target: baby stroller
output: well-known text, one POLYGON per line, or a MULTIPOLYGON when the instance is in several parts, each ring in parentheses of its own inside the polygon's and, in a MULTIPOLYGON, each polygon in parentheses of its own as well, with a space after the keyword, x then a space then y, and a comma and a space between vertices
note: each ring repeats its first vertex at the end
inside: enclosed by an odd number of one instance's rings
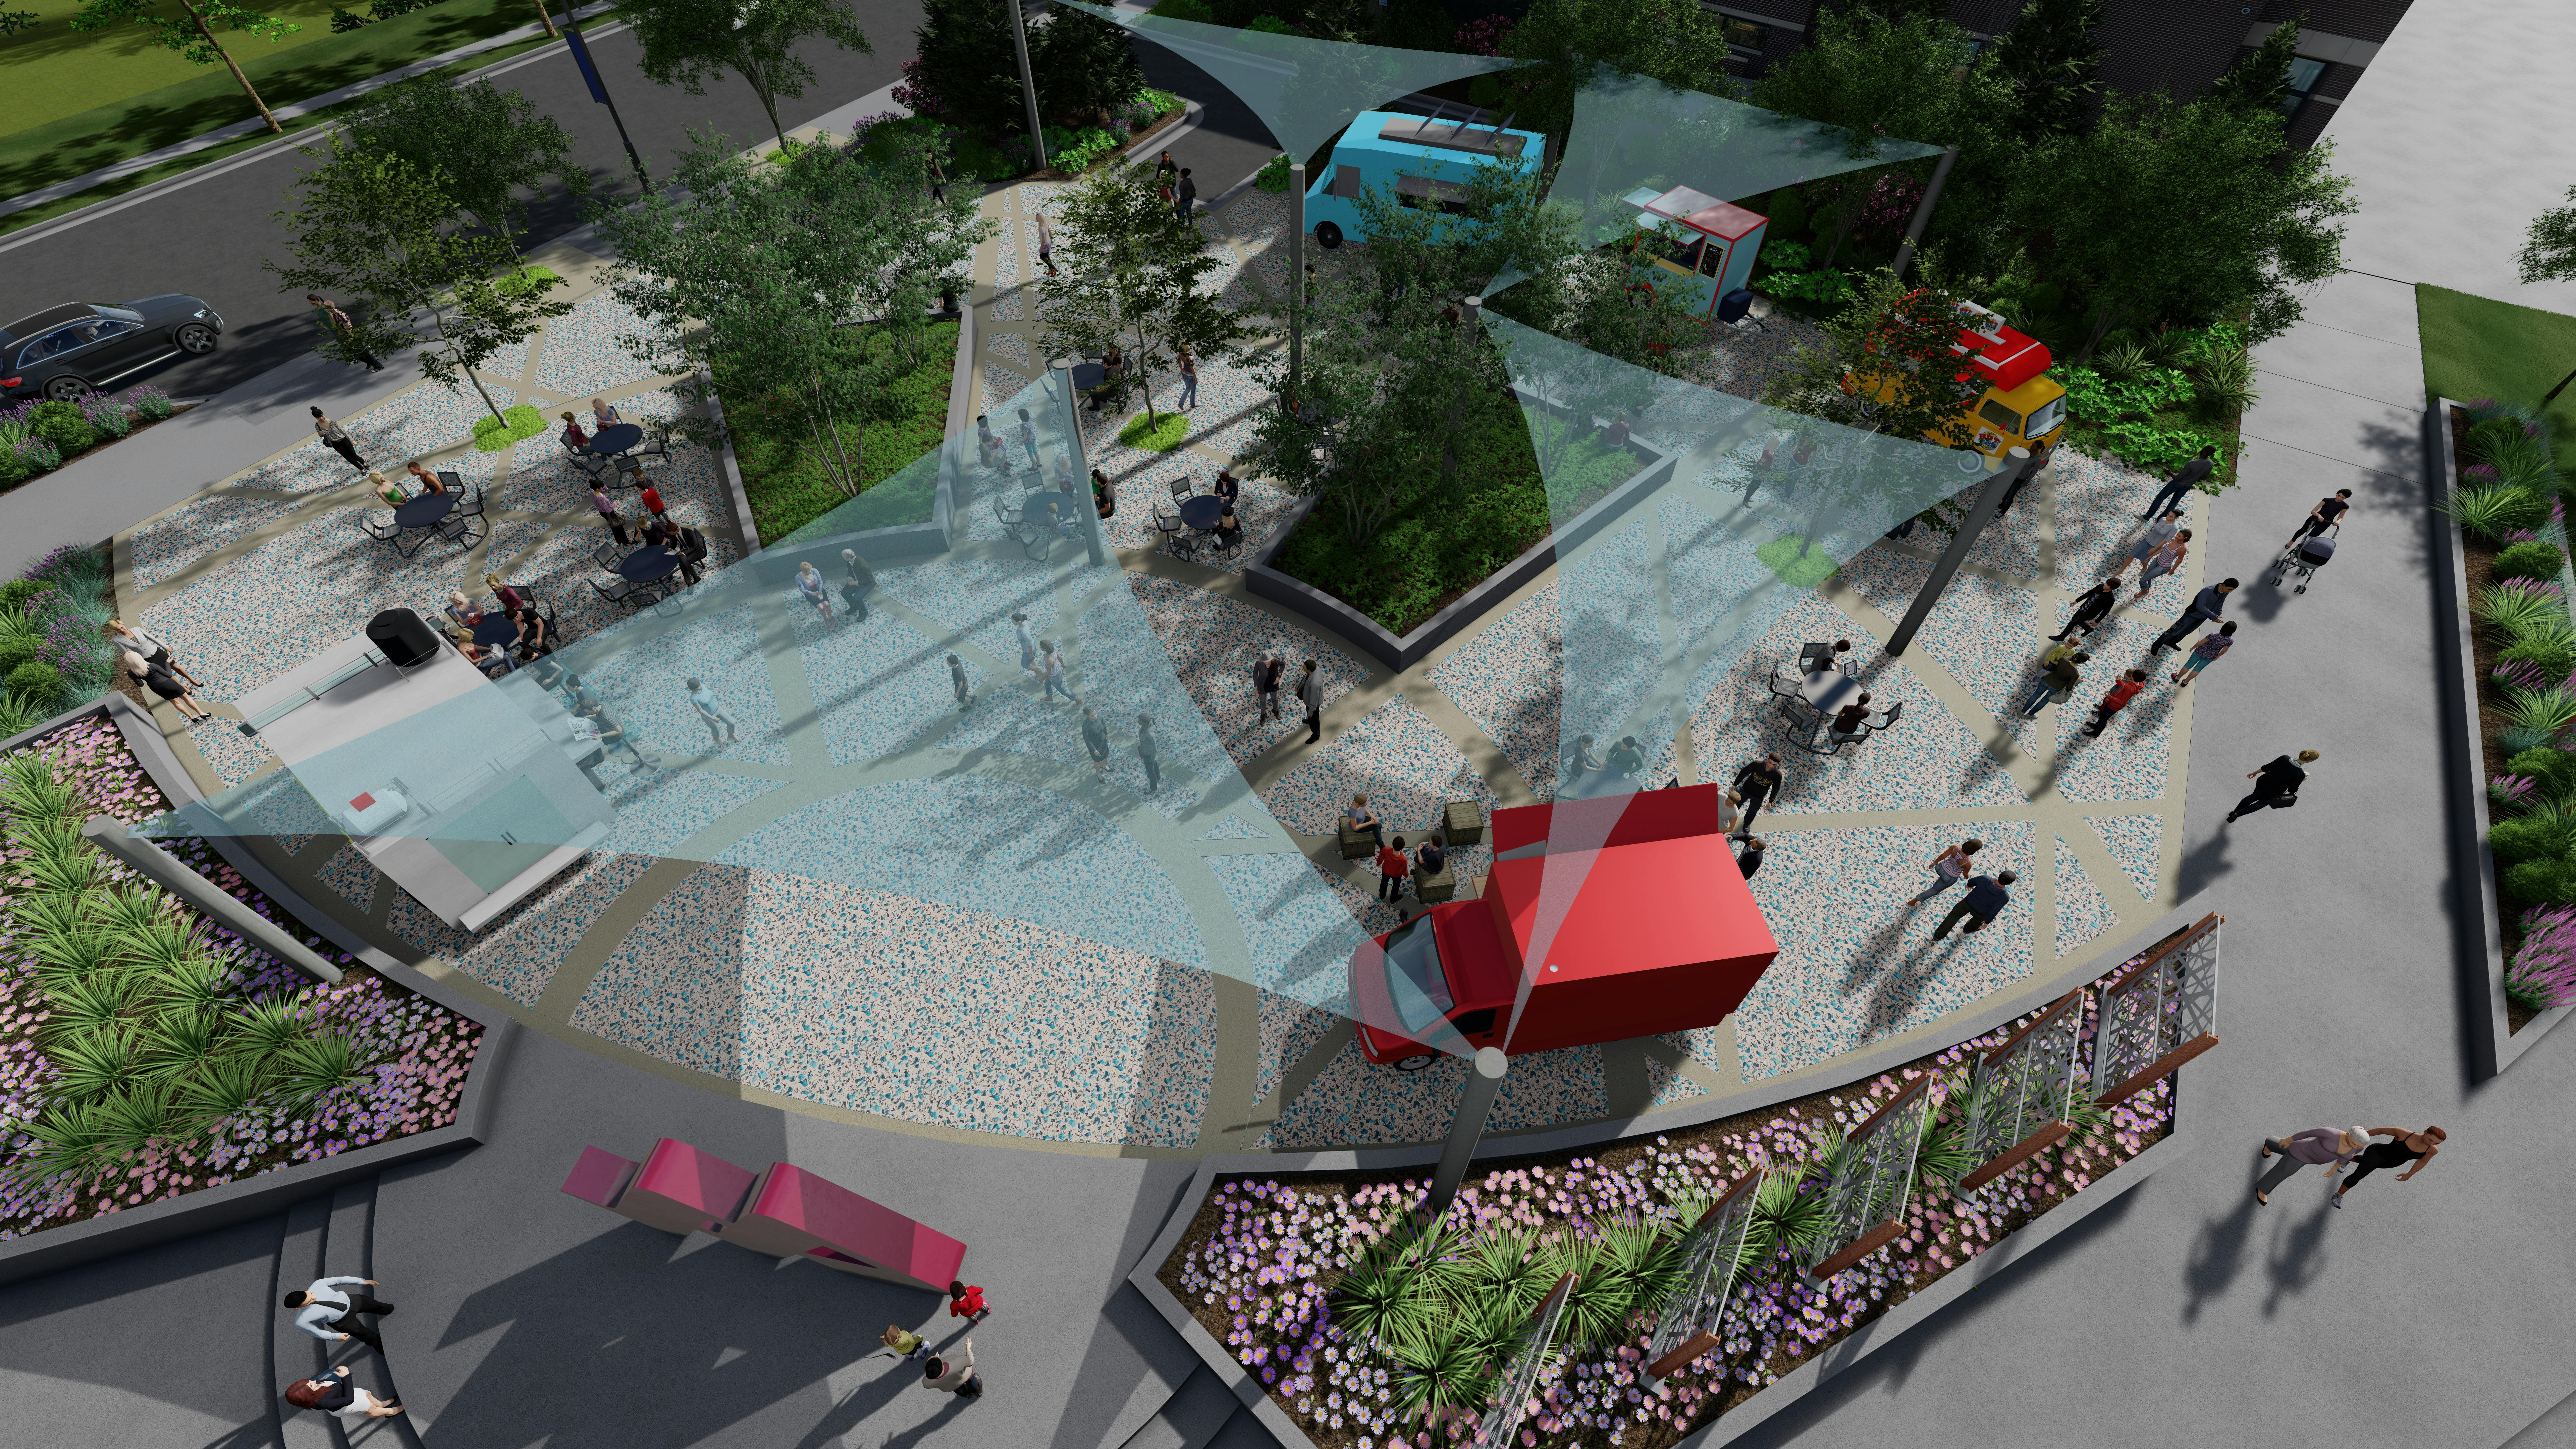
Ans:
POLYGON ((2331 561, 2336 545, 2334 534, 2339 531, 2339 522, 2324 533, 2307 536, 2284 548, 2275 562, 2271 584, 2277 588, 2287 576, 2296 576, 2293 593, 2303 593, 2315 572, 2331 561))

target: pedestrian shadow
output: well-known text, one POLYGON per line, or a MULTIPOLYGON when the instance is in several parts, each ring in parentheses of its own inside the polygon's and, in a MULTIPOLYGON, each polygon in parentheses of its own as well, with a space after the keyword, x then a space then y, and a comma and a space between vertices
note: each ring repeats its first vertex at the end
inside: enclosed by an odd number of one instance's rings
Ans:
POLYGON ((2234 865, 2227 858, 2230 846, 2226 831, 2232 827, 2222 824, 2211 836, 2186 850, 2179 863, 2178 887, 2182 899, 2187 899, 2233 871, 2234 865))
POLYGON ((2197 1237, 2183 1275, 2187 1296, 2181 1313, 2184 1326, 2195 1324, 2205 1304, 2224 1294, 2243 1269, 2254 1214, 2261 1209, 2252 1198, 2252 1182, 2250 1177, 2243 1195, 2230 1215, 2205 1221, 2197 1237))
POLYGON ((2320 1201, 2306 1218, 2288 1221, 2276 1227, 2266 1264, 2273 1285, 2262 1310, 2266 1317, 2276 1316, 2284 1299, 2307 1290, 2324 1276, 2327 1261, 2322 1249, 2328 1213, 2333 1210, 2330 1202, 2320 1201))

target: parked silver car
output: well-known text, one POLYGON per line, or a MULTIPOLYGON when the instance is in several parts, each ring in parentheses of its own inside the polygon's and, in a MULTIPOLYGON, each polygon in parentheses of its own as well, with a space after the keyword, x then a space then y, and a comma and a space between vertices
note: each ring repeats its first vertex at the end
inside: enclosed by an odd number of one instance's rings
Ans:
POLYGON ((85 303, 66 304, 23 318, 0 330, 0 397, 68 399, 109 388, 121 379, 173 356, 211 353, 223 328, 223 319, 202 298, 167 293, 116 305, 85 303))

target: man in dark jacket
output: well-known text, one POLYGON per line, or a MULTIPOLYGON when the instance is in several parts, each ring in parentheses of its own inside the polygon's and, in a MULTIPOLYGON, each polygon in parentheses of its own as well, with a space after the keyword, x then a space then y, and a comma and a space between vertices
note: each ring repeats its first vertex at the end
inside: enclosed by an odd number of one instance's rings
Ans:
POLYGON ((2150 654, 2177 646, 2203 623, 2217 621, 2223 613, 2226 596, 2238 587, 2238 580, 2231 577, 2214 586, 2204 587, 2176 623, 2158 636, 2151 646, 2150 654))
POLYGON ((2246 777, 2257 782, 2252 792, 2237 804, 2225 819, 2231 823, 2241 815, 2293 802, 2306 777, 2306 768, 2320 757, 2318 750, 2306 749, 2299 752, 2294 762, 2288 755, 2277 757, 2246 777))
POLYGON ((2119 591, 2119 581, 2116 576, 2094 587, 2078 599, 2066 625, 2058 634, 2047 636, 2053 641, 2064 641, 2080 628, 2088 636, 2117 602, 2119 591))
POLYGON ((2090 661, 2090 654, 2061 647, 2048 655, 2042 678, 2034 687, 2032 694, 2020 712, 2027 717, 2036 717, 2053 698, 2069 696, 2081 682, 2080 665, 2090 661))
POLYGON ((2169 506, 2180 506, 2191 490, 2214 470, 2215 446, 2202 448, 2198 457, 2186 463, 2161 489, 2147 511, 2140 515, 2141 520, 2155 517, 2169 506))
POLYGON ((1783 788, 1784 780, 1780 770, 1781 756, 1772 753, 1739 769, 1731 788, 1743 797, 1742 813, 1737 822, 1734 839, 1748 839, 1753 817, 1766 801, 1783 788))
POLYGON ((1950 911, 1933 933, 1933 939, 1940 939, 1964 917, 1968 920, 1964 933, 1972 934, 1986 927, 2010 901, 2006 888, 2018 878, 2013 871, 2004 871, 1993 877, 1980 875, 1969 879, 1966 897, 1950 911))

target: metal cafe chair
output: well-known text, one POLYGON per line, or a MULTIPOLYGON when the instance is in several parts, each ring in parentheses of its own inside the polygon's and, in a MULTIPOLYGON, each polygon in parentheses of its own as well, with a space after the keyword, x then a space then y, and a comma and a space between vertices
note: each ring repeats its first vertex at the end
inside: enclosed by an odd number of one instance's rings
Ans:
POLYGON ((1195 557, 1196 548, 1184 532, 1182 523, 1177 514, 1158 511, 1153 514, 1153 527, 1162 537, 1164 550, 1174 558, 1190 559, 1195 557))
POLYGON ((1186 472, 1168 481, 1168 487, 1172 497, 1177 501, 1186 500, 1194 495, 1194 478, 1186 472))

